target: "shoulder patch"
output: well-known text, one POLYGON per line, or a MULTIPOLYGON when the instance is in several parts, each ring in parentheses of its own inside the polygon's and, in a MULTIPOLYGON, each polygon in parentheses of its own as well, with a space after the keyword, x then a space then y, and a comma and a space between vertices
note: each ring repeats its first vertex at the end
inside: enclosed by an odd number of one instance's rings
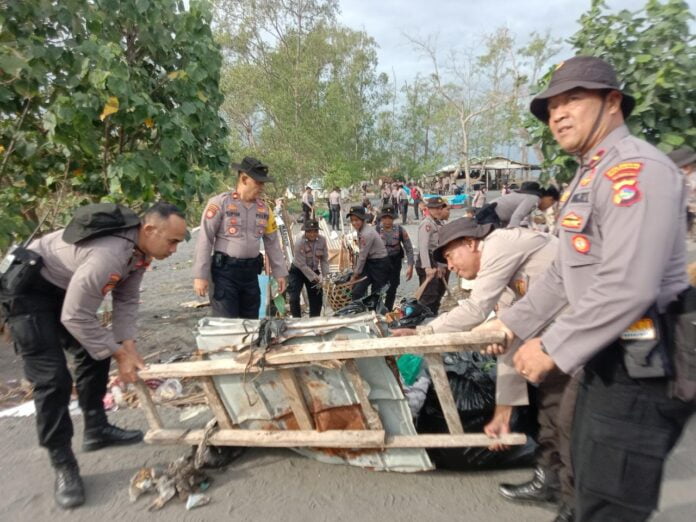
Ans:
POLYGON ((101 292, 105 296, 117 285, 121 278, 120 274, 116 273, 109 274, 107 283, 103 286, 101 292))
POLYGON ((220 210, 220 208, 217 204, 210 203, 206 209, 205 214, 206 219, 213 219, 217 214, 220 210))
POLYGON ((643 166, 643 163, 639 162, 622 162, 612 167, 606 171, 604 175, 612 181, 616 181, 620 179, 631 178, 637 177, 643 166))

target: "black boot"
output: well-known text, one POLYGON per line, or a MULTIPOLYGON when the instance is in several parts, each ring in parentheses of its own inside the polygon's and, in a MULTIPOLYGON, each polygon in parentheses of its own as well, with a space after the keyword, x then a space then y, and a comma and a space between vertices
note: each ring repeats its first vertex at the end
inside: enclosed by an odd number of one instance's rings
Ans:
POLYGON ((51 461, 56 473, 54 489, 54 495, 56 503, 63 509, 68 509, 80 506, 85 503, 84 485, 79 473, 79 467, 70 446, 63 447, 49 450, 51 461))
POLYGON ((113 425, 109 424, 107 419, 106 414, 103 410, 92 410, 88 411, 83 411, 85 426, 84 436, 82 450, 86 452, 93 451, 109 446, 116 445, 126 445, 138 443, 143 440, 143 432, 139 430, 125 430, 113 425))
POLYGON ((554 520, 554 522, 572 522, 575 520, 574 515, 574 508, 570 505, 564 502, 560 507, 557 516, 554 520))
POLYGON ((534 472, 534 476, 531 481, 516 485, 514 484, 499 484, 499 491, 502 496, 509 500, 516 501, 545 503, 552 502, 556 502, 559 500, 560 486, 558 475, 553 471, 537 466, 534 472))

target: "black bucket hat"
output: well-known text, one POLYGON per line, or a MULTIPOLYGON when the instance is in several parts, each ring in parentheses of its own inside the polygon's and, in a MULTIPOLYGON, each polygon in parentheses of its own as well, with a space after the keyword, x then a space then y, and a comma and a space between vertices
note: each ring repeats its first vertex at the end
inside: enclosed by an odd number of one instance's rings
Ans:
POLYGON ((669 158, 680 168, 696 162, 696 152, 689 147, 682 147, 668 154, 669 158))
POLYGON ((433 253, 433 257, 436 262, 442 263, 446 263, 443 253, 448 244, 455 240, 463 238, 483 239, 495 228, 493 224, 478 224, 474 218, 462 217, 450 222, 442 227, 439 232, 439 241, 438 246, 433 253))
POLYGON ((274 179, 268 175, 268 166, 262 163, 254 157, 243 157, 241 164, 233 163, 230 166, 232 169, 246 173, 253 179, 259 182, 274 182, 274 179))
POLYGON ((549 116, 547 106, 549 98, 576 88, 582 88, 590 90, 600 90, 607 89, 619 91, 622 95, 621 107, 624 119, 630 115, 635 105, 635 99, 623 91, 618 81, 614 68, 607 62, 599 58, 588 56, 576 56, 559 64, 553 73, 548 88, 533 98, 530 105, 530 110, 535 117, 543 122, 548 123, 549 116))
POLYGON ((70 245, 86 239, 106 235, 111 231, 123 230, 140 225, 140 219, 130 208, 114 203, 98 203, 81 206, 75 211, 71 220, 63 231, 62 239, 70 245))
POLYGON ((394 208, 390 206, 386 206, 381 209, 380 216, 380 218, 387 217, 396 218, 397 214, 394 208))
POLYGON ((349 218, 350 216, 354 216, 364 221, 367 219, 365 208, 361 205, 355 205, 357 206, 352 206, 346 216, 346 218, 349 218))
POLYGON ((439 196, 435 197, 427 198, 426 203, 427 208, 443 208, 448 206, 447 201, 443 198, 439 196))
POLYGON ((315 230, 319 230, 319 224, 317 220, 313 219, 309 219, 303 226, 302 228, 304 231, 315 230))
POLYGON ((522 183, 520 188, 514 192, 525 194, 531 194, 540 197, 543 195, 543 190, 538 182, 526 181, 522 183))

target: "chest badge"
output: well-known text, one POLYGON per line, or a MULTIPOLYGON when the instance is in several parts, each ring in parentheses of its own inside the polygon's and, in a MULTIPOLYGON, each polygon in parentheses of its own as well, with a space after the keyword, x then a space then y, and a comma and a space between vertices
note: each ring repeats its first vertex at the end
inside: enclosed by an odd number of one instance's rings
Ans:
POLYGON ((228 228, 228 233, 231 235, 235 235, 238 231, 239 230, 238 227, 234 226, 232 226, 228 228))
POLYGON ((593 168, 587 175, 582 178, 580 182, 580 186, 585 187, 589 185, 592 181, 594 179, 595 173, 595 169, 593 168))
POLYGON ((582 254, 587 254, 591 247, 590 241, 586 236, 582 235, 575 235, 571 240, 572 245, 574 249, 578 252, 582 254))
POLYGON ((568 199, 570 195, 570 191, 569 190, 565 190, 562 194, 560 198, 560 202, 563 203, 565 203, 568 199))
POLYGON ((573 212, 569 213, 562 218, 561 225, 564 227, 572 229, 579 229, 583 226, 583 221, 582 217, 573 212))

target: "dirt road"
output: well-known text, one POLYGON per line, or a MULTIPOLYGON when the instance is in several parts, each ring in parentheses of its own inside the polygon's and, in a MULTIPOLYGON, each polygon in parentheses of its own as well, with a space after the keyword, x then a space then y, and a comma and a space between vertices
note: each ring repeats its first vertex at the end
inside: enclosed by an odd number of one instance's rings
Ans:
MULTIPOLYGON (((74 445, 87 488, 87 504, 69 514, 55 507, 52 496, 53 476, 45 452, 37 446, 33 418, 0 418, 0 432, 3 442, 0 448, 0 476, 4 477, 0 500, 0 520, 15 521, 169 521, 183 520, 318 521, 436 521, 475 520, 504 522, 551 521, 555 515, 551 509, 510 504, 499 497, 495 486, 502 481, 518 481, 530 476, 529 470, 460 473, 434 472, 413 475, 373 472, 348 467, 323 464, 299 456, 288 450, 255 449, 250 451, 226 471, 213 474, 214 480, 210 490, 212 503, 189 513, 179 501, 171 501, 161 512, 148 514, 146 497, 131 505, 127 495, 128 480, 139 468, 146 465, 163 467, 185 452, 185 448, 142 445, 84 453, 80 452, 82 425, 81 416, 73 417, 76 429, 74 445)), ((192 300, 190 264, 193 242, 188 242, 169 260, 157 264, 144 278, 141 306, 139 348, 144 354, 157 354, 152 360, 165 360, 173 355, 191 350, 195 345, 192 332, 198 319, 207 314, 209 309, 194 310, 181 308, 178 303, 192 300)), ((668 463, 661 512, 655 519, 659 521, 696 521, 696 422, 694 418, 668 463)), ((0 347, 0 378, 2 382, 21 377, 21 365, 8 345, 0 347)), ((122 426, 146 428, 145 420, 138 410, 122 410, 111 414, 111 420, 122 426)), ((416 284, 412 282, 404 287, 405 292, 412 292, 416 284)), ((174 419, 177 412, 169 410, 166 415, 174 419)), ((415 240, 416 226, 408 227, 415 240)))

